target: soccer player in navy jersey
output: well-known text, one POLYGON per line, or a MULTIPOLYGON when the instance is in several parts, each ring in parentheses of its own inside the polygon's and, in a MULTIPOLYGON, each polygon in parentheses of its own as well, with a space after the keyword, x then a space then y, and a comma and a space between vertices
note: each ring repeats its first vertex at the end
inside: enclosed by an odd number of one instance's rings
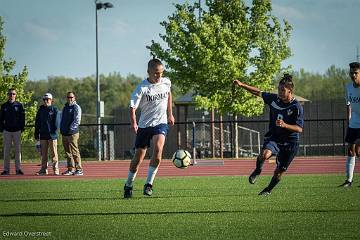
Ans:
POLYGON ((347 115, 348 122, 349 122, 346 135, 345 140, 348 144, 347 151, 346 169, 346 173, 347 177, 344 183, 339 186, 344 187, 351 187, 353 179, 353 174, 355 166, 355 157, 359 158, 360 156, 359 150, 360 146, 359 142, 360 138, 360 62, 353 62, 349 64, 350 70, 349 75, 352 81, 346 85, 346 93, 347 115))
POLYGON ((284 74, 278 85, 278 94, 264 92, 257 88, 246 84, 238 80, 234 80, 233 84, 242 88, 257 96, 262 97, 265 104, 267 104, 270 108, 270 114, 269 131, 265 134, 263 146, 261 152, 257 158, 256 163, 256 167, 249 177, 249 183, 254 184, 257 178, 261 173, 264 162, 274 155, 276 156, 276 168, 272 178, 268 186, 261 191, 258 195, 269 195, 274 187, 280 182, 281 177, 286 171, 297 153, 299 144, 299 135, 303 130, 303 126, 304 122, 303 117, 303 109, 299 102, 293 97, 294 85, 292 80, 292 76, 288 74, 284 74))
POLYGON ((157 173, 161 160, 164 145, 169 126, 173 126, 175 120, 172 111, 172 104, 171 83, 170 79, 163 77, 164 67, 161 61, 157 59, 151 59, 148 63, 148 77, 138 84, 131 96, 130 103, 130 114, 131 128, 136 135, 135 146, 135 155, 130 164, 127 180, 124 187, 124 198, 132 198, 133 183, 135 180, 138 169, 143 160, 152 140, 154 146, 152 157, 149 164, 147 179, 142 193, 147 196, 151 196, 153 192, 153 182, 157 173), (141 114, 138 123, 136 116, 136 109, 140 109, 141 114))

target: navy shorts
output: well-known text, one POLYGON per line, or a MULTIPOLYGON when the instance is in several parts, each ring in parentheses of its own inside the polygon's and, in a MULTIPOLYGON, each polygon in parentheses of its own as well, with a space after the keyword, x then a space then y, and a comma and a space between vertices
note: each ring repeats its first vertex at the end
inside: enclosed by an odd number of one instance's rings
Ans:
POLYGON ((292 142, 278 143, 274 141, 265 141, 263 147, 263 149, 269 149, 272 153, 272 155, 276 155, 276 157, 277 169, 281 169, 286 171, 289 166, 295 157, 297 153, 299 144, 297 143, 299 142, 292 142))
POLYGON ((347 130, 346 136, 345 138, 345 142, 352 144, 353 144, 357 141, 356 140, 360 139, 360 129, 358 128, 352 128, 348 127, 347 130))
POLYGON ((150 147, 150 142, 153 136, 156 135, 162 134, 165 136, 167 135, 169 127, 168 128, 168 124, 160 124, 158 125, 153 127, 141 128, 138 129, 135 142, 135 148, 145 148, 150 147))

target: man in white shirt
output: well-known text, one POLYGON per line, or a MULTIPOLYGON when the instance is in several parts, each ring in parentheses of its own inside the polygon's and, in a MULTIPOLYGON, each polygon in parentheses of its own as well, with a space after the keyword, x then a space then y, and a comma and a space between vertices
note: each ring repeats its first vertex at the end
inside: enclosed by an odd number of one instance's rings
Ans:
POLYGON ((132 196, 133 184, 139 167, 145 156, 148 147, 150 147, 150 142, 152 139, 154 145, 152 157, 149 164, 147 180, 144 186, 143 194, 147 196, 151 196, 153 192, 153 183, 161 161, 163 148, 165 143, 165 139, 168 131, 168 124, 172 126, 174 125, 174 117, 172 111, 172 105, 171 82, 168 78, 163 78, 164 67, 161 61, 157 59, 153 59, 148 62, 148 78, 143 80, 135 89, 131 95, 130 106, 130 114, 131 128, 136 135, 135 148, 135 155, 130 164, 127 180, 124 187, 124 198, 131 198, 132 196), (136 120, 136 111, 139 107, 141 113, 138 124, 136 120))
POLYGON ((348 144, 348 153, 346 163, 346 172, 347 178, 344 183, 339 186, 342 187, 351 187, 353 178, 353 174, 355 166, 355 158, 359 158, 360 154, 360 147, 359 143, 360 137, 360 63, 358 62, 349 63, 350 69, 349 75, 352 81, 352 82, 346 85, 346 92, 347 116, 349 124, 347 129, 347 133, 345 139, 348 144))

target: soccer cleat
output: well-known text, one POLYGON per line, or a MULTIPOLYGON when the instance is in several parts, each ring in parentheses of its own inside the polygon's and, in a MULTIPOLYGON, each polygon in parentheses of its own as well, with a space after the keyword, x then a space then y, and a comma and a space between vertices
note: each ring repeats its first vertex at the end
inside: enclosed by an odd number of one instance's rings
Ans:
POLYGON ((131 187, 129 187, 125 185, 124 188, 124 198, 131 198, 132 196, 132 192, 133 188, 131 187))
POLYGON ((74 175, 74 171, 68 170, 67 170, 61 174, 65 176, 70 176, 74 175))
POLYGON ((84 175, 83 174, 83 171, 80 169, 79 169, 75 171, 73 175, 80 176, 84 175))
POLYGON ((351 182, 347 180, 344 180, 346 181, 342 184, 338 186, 341 187, 347 188, 352 186, 352 182, 351 182))
POLYGON ((1 172, 1 175, 10 175, 9 171, 3 170, 5 171, 1 172))
POLYGON ((24 175, 24 174, 21 169, 17 170, 16 171, 16 175, 24 175))
POLYGON ((46 170, 41 170, 37 172, 36 171, 36 175, 40 176, 44 176, 48 175, 48 171, 46 170))
POLYGON ((271 190, 270 192, 266 187, 265 189, 261 191, 258 195, 263 196, 267 196, 271 194, 271 190))
POLYGON ((251 174, 248 179, 248 180, 250 184, 255 184, 256 180, 257 180, 257 176, 259 176, 260 172, 255 169, 251 174))
POLYGON ((54 175, 56 175, 56 176, 60 175, 59 170, 60 169, 55 169, 54 171, 54 175))
POLYGON ((149 196, 151 196, 153 194, 152 185, 148 183, 144 185, 144 187, 143 194, 149 196))

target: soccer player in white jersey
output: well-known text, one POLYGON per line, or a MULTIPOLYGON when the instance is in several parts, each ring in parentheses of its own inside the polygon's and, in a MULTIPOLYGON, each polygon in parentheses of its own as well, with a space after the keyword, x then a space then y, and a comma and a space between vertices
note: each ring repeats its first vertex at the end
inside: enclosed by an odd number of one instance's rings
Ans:
POLYGON ((360 62, 353 62, 349 64, 350 70, 349 75, 352 81, 352 82, 346 85, 347 116, 349 125, 348 126, 346 135, 345 140, 348 144, 347 153, 346 168, 346 172, 347 178, 344 183, 339 186, 344 187, 351 187, 353 179, 353 174, 355 166, 355 157, 359 158, 360 154, 360 141, 359 143, 360 137, 360 62))
POLYGON ((162 154, 166 136, 168 131, 168 125, 173 126, 175 121, 172 111, 172 105, 171 82, 168 78, 162 77, 164 71, 164 67, 161 61, 157 59, 153 59, 148 62, 148 78, 143 80, 135 89, 131 95, 130 106, 130 113, 131 127, 136 135, 135 146, 135 155, 131 161, 127 180, 124 187, 124 198, 132 198, 133 183, 139 167, 145 156, 147 150, 150 146, 150 141, 153 140, 153 150, 152 157, 149 164, 147 179, 142 193, 147 196, 151 196, 153 192, 153 182, 159 167, 162 158, 162 154), (141 112, 138 124, 136 118, 136 110, 139 108, 141 112))

